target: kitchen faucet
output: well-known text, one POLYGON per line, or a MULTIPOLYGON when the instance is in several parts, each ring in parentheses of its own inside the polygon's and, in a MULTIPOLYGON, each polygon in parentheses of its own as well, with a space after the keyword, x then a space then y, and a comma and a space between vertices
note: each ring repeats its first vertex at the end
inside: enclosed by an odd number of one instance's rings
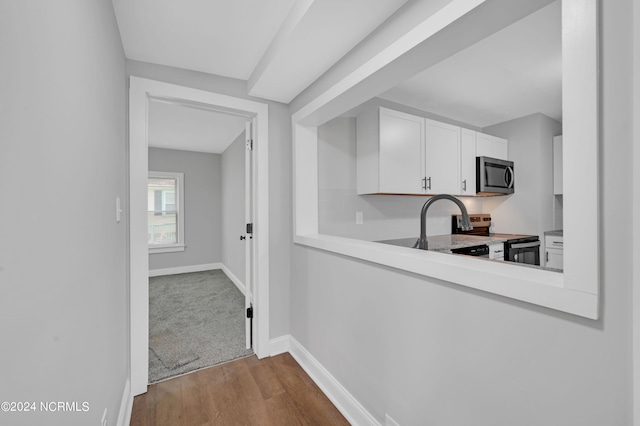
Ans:
POLYGON ((438 194, 429 199, 422 207, 420 221, 420 238, 413 247, 424 250, 428 250, 428 244, 426 232, 426 218, 429 207, 436 201, 443 199, 449 200, 455 203, 460 209, 462 214, 461 229, 465 231, 473 230, 465 205, 458 199, 448 194, 438 194))

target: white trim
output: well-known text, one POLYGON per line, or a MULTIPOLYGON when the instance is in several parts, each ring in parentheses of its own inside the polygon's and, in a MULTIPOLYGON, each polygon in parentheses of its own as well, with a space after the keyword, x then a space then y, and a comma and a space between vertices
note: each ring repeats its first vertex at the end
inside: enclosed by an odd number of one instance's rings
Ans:
MULTIPOLYGON (((451 2, 448 6, 425 20, 415 31, 410 30, 377 55, 320 94, 292 116, 294 174, 293 178, 294 242, 404 270, 532 303, 596 320, 599 315, 600 256, 598 242, 600 231, 599 168, 598 29, 597 0, 572 0, 563 2, 563 60, 564 158, 581 158, 564 167, 565 257, 564 274, 518 266, 504 262, 483 262, 477 259, 464 259, 433 252, 424 252, 367 242, 318 234, 317 125, 342 112, 341 108, 364 96, 363 91, 376 77, 397 78, 387 68, 402 62, 402 54, 418 46, 431 35, 475 8, 479 2, 459 0, 451 2), (586 232, 595 237, 594 244, 583 245, 581 236, 586 232)), ((482 14, 469 14, 479 25, 482 14)), ((376 96, 375 88, 370 88, 370 96, 376 96)), ((444 37, 437 40, 442 44, 447 41, 444 37)), ((486 7, 492 7, 492 2, 487 2, 486 7)))
POLYGON ((153 80, 132 76, 130 80, 129 105, 129 181, 130 209, 129 213, 130 283, 130 369, 132 394, 137 395, 146 392, 148 381, 148 281, 147 208, 147 184, 148 160, 147 119, 148 103, 150 99, 190 106, 209 107, 253 119, 256 160, 253 164, 255 185, 253 193, 254 199, 253 269, 254 285, 254 352, 260 358, 268 357, 269 345, 269 229, 268 104, 153 80))
POLYGON ((371 413, 370 414, 350 392, 317 360, 313 357, 311 353, 305 348, 292 336, 288 336, 290 349, 289 351, 292 356, 335 406, 352 425, 361 425, 382 426, 371 413))
POLYGON ((291 335, 285 335, 270 340, 270 356, 274 356, 289 352, 290 352, 290 343, 291 335))
POLYGON ((211 263, 205 264, 183 266, 167 268, 155 269, 149 270, 149 277, 153 277, 171 275, 179 274, 205 271, 219 269, 223 269, 222 263, 211 263))
POLYGON ((223 264, 220 264, 220 268, 235 285, 238 289, 244 296, 245 293, 245 284, 234 274, 231 271, 228 267, 223 264))
POLYGON ((527 274, 523 274, 524 266, 509 262, 496 262, 486 259, 480 259, 464 256, 454 256, 442 253, 424 251, 401 247, 389 246, 372 242, 317 234, 315 235, 300 235, 293 237, 296 243, 352 257, 438 279, 445 280, 469 287, 590 318, 597 318, 597 296, 589 293, 563 288, 562 274, 537 268, 529 268, 527 274), (496 269, 496 265, 504 266, 496 269))
MULTIPOLYGON (((640 169, 636 166, 640 165, 640 0, 634 0, 633 7, 633 50, 633 87, 632 146, 633 154, 632 163, 633 185, 632 218, 640 217, 640 169)), ((632 340, 633 346, 632 350, 633 384, 632 390, 633 412, 633 425, 640 426, 640 261, 640 244, 636 243, 640 240, 640 227, 634 220, 633 227, 633 235, 632 270, 633 295, 632 304, 632 340)))
POLYGON ((129 426, 132 412, 133 396, 131 392, 130 380, 128 378, 125 383, 124 389, 121 401, 120 408, 117 421, 117 426, 129 426))
POLYGON ((159 245, 151 247, 150 246, 148 250, 150 255, 162 253, 176 252, 180 252, 184 251, 186 246, 183 244, 171 244, 169 245, 159 245))

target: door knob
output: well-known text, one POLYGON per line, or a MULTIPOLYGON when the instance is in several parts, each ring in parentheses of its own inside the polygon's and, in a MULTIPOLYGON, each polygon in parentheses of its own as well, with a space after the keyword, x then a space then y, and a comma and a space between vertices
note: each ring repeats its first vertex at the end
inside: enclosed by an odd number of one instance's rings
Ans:
POLYGON ((245 236, 241 235, 240 238, 240 240, 244 240, 247 238, 245 236))

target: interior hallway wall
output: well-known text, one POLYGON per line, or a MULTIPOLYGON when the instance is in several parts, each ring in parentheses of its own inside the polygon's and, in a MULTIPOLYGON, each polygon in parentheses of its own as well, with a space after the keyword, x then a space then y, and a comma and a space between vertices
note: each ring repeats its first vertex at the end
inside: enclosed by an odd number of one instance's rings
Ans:
POLYGON ((0 352, 0 401, 36 401, 37 412, 0 412, 0 423, 15 425, 53 424, 76 425, 99 425, 105 408, 109 424, 115 426, 128 377, 128 301, 127 266, 126 104, 125 58, 111 0, 73 0, 51 1, 0 1, 0 122, 0 191, 3 197, 0 212, 0 328, 3 343, 0 352), (42 412, 39 403, 52 401, 75 402, 79 411, 42 412), (121 199, 123 211, 120 223, 116 223, 116 196, 121 199))
POLYGON ((241 283, 245 284, 245 264, 246 256, 245 249, 246 241, 240 240, 240 236, 245 234, 245 132, 242 132, 236 139, 221 155, 222 197, 222 262, 228 269, 241 283))
POLYGON ((179 172, 184 173, 184 216, 185 250, 175 252, 149 254, 149 269, 152 270, 210 264, 220 262, 222 258, 222 212, 221 155, 208 153, 156 148, 149 148, 148 162, 150 171, 170 172, 179 172))
MULTIPOLYGON (((601 318, 594 321, 475 290, 307 247, 294 244, 292 256, 291 334, 383 425, 386 412, 401 425, 506 426, 523 424, 576 426, 631 425, 632 401, 631 301, 632 291, 632 235, 627 227, 631 221, 631 185, 633 141, 631 132, 632 90, 632 71, 629 59, 632 53, 632 0, 601 2, 602 119, 601 136, 601 318)), ((591 235, 584 235, 586 245, 591 241, 591 235)))
POLYGON ((290 259, 292 237, 291 182, 291 115, 287 105, 248 96, 245 81, 193 71, 137 61, 126 60, 127 76, 136 76, 251 100, 268 104, 269 112, 269 204, 270 297, 270 338, 286 335, 290 333, 290 259))

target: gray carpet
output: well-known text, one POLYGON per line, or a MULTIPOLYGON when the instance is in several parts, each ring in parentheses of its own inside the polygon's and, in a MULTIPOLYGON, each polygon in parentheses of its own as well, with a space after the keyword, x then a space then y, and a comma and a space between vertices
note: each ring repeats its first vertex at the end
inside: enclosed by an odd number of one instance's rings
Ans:
POLYGON ((149 382, 152 383, 201 368, 221 363, 252 354, 252 350, 245 349, 245 333, 244 296, 222 270, 199 272, 149 278, 149 382))

